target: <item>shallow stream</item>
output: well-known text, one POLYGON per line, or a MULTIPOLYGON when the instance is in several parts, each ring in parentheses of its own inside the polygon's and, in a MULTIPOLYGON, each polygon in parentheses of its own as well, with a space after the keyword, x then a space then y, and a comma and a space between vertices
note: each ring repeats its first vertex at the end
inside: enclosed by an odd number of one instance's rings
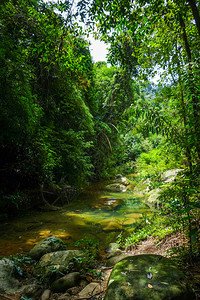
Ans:
POLYGON ((69 248, 73 248, 72 243, 82 238, 89 239, 94 239, 99 241, 101 248, 104 249, 108 243, 114 241, 117 236, 121 231, 126 232, 131 232, 136 224, 140 219, 142 215, 150 212, 149 207, 142 202, 142 198, 135 194, 133 190, 129 189, 122 192, 113 192, 106 190, 105 184, 95 184, 86 190, 75 200, 61 209, 56 211, 42 211, 38 212, 32 211, 25 216, 1 224, 0 233, 0 256, 13 254, 26 253, 40 240, 51 235, 54 235, 62 238, 69 248))

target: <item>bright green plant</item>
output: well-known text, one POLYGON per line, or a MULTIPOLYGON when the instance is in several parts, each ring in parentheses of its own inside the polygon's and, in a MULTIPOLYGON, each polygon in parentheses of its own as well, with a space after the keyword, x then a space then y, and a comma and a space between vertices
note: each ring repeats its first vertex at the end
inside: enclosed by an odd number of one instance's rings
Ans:
POLYGON ((187 234, 189 241, 189 245, 191 256, 196 251, 195 246, 197 242, 199 237, 198 222, 199 208, 200 208, 198 196, 199 194, 199 180, 198 170, 198 165, 193 173, 187 170, 182 173, 175 181, 165 187, 159 198, 163 206, 163 214, 168 213, 168 217, 171 221, 172 225, 175 218, 183 232, 187 234))
POLYGON ((72 245, 83 251, 84 255, 83 257, 74 258, 70 263, 68 266, 67 271, 68 273, 69 271, 70 270, 74 270, 78 268, 79 269, 80 269, 84 274, 87 270, 88 272, 96 266, 98 256, 99 246, 99 242, 93 239, 82 239, 78 240, 72 245))

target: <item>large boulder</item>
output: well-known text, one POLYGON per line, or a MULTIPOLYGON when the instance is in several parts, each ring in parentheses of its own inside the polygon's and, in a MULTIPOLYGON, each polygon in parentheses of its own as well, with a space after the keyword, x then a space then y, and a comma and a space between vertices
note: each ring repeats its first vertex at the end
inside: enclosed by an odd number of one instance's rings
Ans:
POLYGON ((67 267, 68 267, 70 262, 74 259, 78 260, 78 258, 80 258, 84 257, 84 253, 78 250, 68 250, 64 251, 60 251, 49 253, 46 254, 42 256, 35 268, 34 273, 36 275, 38 275, 44 277, 52 277, 52 274, 55 274, 66 273, 67 267))
POLYGON ((15 270, 14 262, 9 259, 4 258, 0 260, 0 293, 14 293, 18 291, 20 287, 19 282, 14 276, 15 270))
POLYGON ((30 250, 29 255, 32 259, 37 260, 39 260, 44 254, 61 250, 66 250, 66 246, 63 241, 59 238, 54 236, 51 236, 42 240, 37 244, 30 250))
POLYGON ((128 256, 115 265, 110 276, 105 297, 104 300, 142 300, 146 299, 157 300, 184 300, 193 299, 193 294, 188 286, 184 275, 171 260, 159 255, 145 254, 147 255, 128 256))

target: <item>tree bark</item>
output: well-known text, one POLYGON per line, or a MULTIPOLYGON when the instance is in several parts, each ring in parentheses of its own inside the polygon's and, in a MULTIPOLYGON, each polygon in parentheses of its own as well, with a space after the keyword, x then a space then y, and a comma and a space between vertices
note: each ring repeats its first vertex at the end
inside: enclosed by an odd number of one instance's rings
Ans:
POLYGON ((189 0, 189 3, 194 17, 196 24, 197 29, 200 36, 200 17, 198 9, 196 5, 196 1, 194 0, 189 0))
MULTIPOLYGON (((185 51, 186 49, 188 63, 189 73, 190 87, 189 87, 192 97, 193 115, 194 121, 193 125, 195 130, 195 134, 198 140, 200 133, 199 132, 200 128, 199 119, 199 115, 198 98, 195 91, 195 89, 194 76, 192 68, 192 56, 188 40, 186 30, 184 21, 181 15, 182 14, 179 14, 179 18, 180 24, 182 31, 182 35, 185 46, 185 51)), ((198 141, 196 143, 196 147, 199 160, 200 158, 200 146, 198 141)))

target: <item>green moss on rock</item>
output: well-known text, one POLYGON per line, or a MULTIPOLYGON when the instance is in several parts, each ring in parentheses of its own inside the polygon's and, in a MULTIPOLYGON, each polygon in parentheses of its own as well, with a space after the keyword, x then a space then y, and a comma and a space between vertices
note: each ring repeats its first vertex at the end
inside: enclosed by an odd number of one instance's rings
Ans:
POLYGON ((105 298, 104 300, 135 300, 133 299, 142 300, 146 299, 157 300, 184 300, 193 299, 193 294, 188 285, 184 275, 170 259, 157 255, 145 255, 130 256, 123 259, 115 265, 112 272, 109 280, 105 298))

